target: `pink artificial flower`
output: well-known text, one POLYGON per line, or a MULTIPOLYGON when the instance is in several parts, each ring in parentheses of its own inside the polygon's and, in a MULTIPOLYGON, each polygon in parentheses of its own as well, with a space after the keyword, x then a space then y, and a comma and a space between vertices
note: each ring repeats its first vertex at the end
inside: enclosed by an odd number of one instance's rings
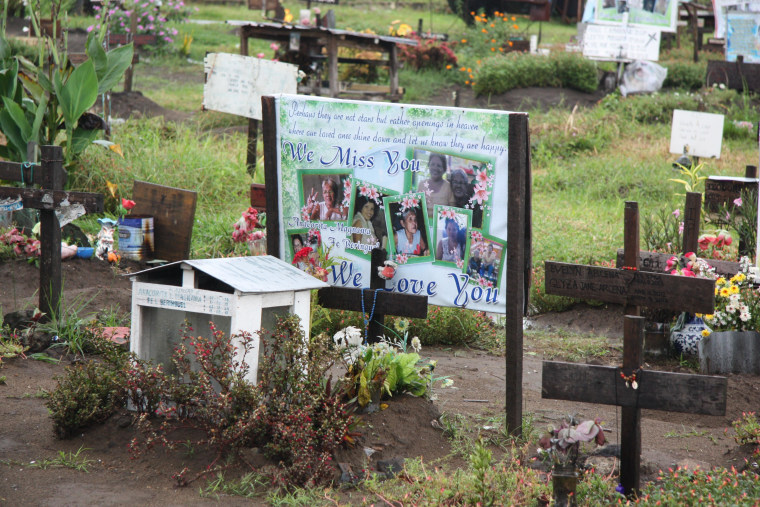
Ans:
POLYGON ((476 185, 472 199, 478 202, 481 206, 485 200, 486 202, 488 198, 488 192, 484 185, 476 185))
POLYGON ((675 209, 672 213, 673 216, 677 218, 681 215, 680 209, 675 209))
POLYGON ((280 47, 278 43, 272 42, 270 45, 270 50, 271 48, 274 52, 275 51, 279 50, 280 47))
POLYGON ((738 207, 741 207, 743 203, 742 198, 740 197, 733 200, 733 204, 738 207))
POLYGON ((260 52, 261 53, 257 53, 257 58, 261 59, 265 58, 265 54, 260 52))

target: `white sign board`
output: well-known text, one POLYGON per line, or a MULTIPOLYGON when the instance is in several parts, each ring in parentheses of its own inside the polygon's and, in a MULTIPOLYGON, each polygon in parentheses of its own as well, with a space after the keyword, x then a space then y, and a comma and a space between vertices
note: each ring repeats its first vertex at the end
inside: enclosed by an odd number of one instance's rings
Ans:
POLYGON ((586 28, 583 38, 583 55, 588 58, 601 60, 622 61, 631 61, 638 60, 657 61, 659 57, 659 52, 661 33, 660 29, 633 26, 623 27, 618 26, 589 24, 586 28))
POLYGON ((207 79, 204 88, 203 108, 228 113, 261 121, 261 96, 279 93, 297 93, 297 80, 298 66, 254 57, 223 53, 209 53, 204 60, 204 71, 207 79))
POLYGON ((133 282, 133 304, 158 308, 206 314, 232 316, 232 295, 191 288, 159 285, 151 283, 133 282))
POLYGON ((724 120, 724 115, 680 110, 674 110, 673 115, 670 146, 670 153, 679 154, 685 153, 691 156, 713 158, 720 158, 724 120))

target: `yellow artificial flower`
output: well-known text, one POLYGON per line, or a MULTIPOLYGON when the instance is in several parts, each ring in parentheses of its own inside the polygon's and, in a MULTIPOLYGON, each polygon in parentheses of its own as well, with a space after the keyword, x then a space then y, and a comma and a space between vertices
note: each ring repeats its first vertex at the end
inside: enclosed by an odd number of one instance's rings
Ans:
POLYGON ((731 294, 736 294, 740 292, 740 290, 738 286, 736 285, 731 285, 729 290, 731 294))
POLYGON ((402 333, 406 332, 409 328, 410 324, 410 320, 402 318, 395 321, 394 326, 397 331, 401 333, 402 333))
POLYGON ((116 198, 116 192, 118 187, 117 184, 113 183, 109 181, 106 181, 106 183, 108 190, 112 197, 116 198))
POLYGON ((710 330, 706 329, 704 329, 701 331, 701 335, 704 337, 706 337, 710 335, 711 334, 710 330))
POLYGON ((720 296, 724 297, 728 297, 730 295, 730 291, 729 288, 725 287, 722 287, 719 292, 720 296))
POLYGON ((714 314, 707 314, 703 317, 707 320, 708 320, 712 321, 714 318, 714 314))
POLYGON ((726 283, 726 279, 723 277, 719 277, 716 281, 716 286, 721 286, 725 284, 726 283))

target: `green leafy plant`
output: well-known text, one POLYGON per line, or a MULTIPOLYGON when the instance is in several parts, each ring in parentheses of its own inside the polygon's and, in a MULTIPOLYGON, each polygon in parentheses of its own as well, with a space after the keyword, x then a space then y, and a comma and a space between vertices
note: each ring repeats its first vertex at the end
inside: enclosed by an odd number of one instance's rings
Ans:
MULTIPOLYGON (((64 148, 65 163, 69 163, 95 139, 98 130, 88 130, 78 125, 79 118, 94 104, 98 94, 106 92, 116 85, 131 62, 133 50, 131 44, 105 52, 102 47, 104 31, 97 36, 93 32, 88 38, 86 49, 89 59, 75 69, 69 61, 67 47, 60 49, 51 36, 41 35, 39 27, 40 13, 32 8, 31 19, 36 35, 42 39, 36 62, 19 55, 12 55, 7 41, 0 35, 0 97, 2 104, 0 111, 0 125, 8 141, 6 146, 0 146, 0 156, 14 161, 27 161, 27 143, 50 144, 60 143, 64 148), (59 138, 59 133, 64 133, 64 137, 59 138)), ((57 22, 57 9, 53 9, 53 24, 57 22)))
POLYGON ((192 336, 187 326, 172 359, 177 375, 167 375, 157 366, 132 364, 127 371, 127 382, 130 392, 140 391, 142 398, 132 402, 143 410, 138 423, 143 436, 130 442, 130 453, 136 457, 158 445, 173 449, 204 447, 214 451, 214 461, 191 477, 187 468, 173 475, 179 485, 186 485, 211 472, 218 472, 221 460, 234 459, 244 447, 261 446, 268 456, 280 462, 273 479, 278 484, 286 487, 322 484, 332 475, 331 453, 342 443, 353 420, 342 400, 343 394, 335 389, 326 374, 333 362, 326 337, 315 337, 306 345, 297 316, 279 318, 273 331, 262 335, 263 360, 259 364, 259 382, 255 386, 246 380, 249 369, 244 357, 253 350, 254 338, 249 333, 228 337, 211 324, 210 336, 192 336), (199 430, 203 436, 192 440, 172 438, 172 430, 178 426, 199 430), (160 416, 157 426, 148 419, 152 416, 160 416))
MULTIPOLYGON (((707 176, 702 176, 701 173, 704 167, 703 162, 696 165, 692 162, 689 168, 678 163, 675 164, 678 168, 680 174, 682 178, 669 178, 669 181, 675 182, 681 184, 686 192, 704 192, 704 182, 707 178, 707 176)), ((684 194, 677 193, 678 196, 683 196, 684 194)))
POLYGON ((422 348, 418 336, 408 340, 409 328, 409 320, 401 319, 396 322, 396 329, 403 334, 403 338, 388 328, 397 337, 394 339, 383 336, 380 342, 370 345, 362 345, 362 336, 360 328, 349 327, 337 332, 333 339, 344 351, 344 358, 347 362, 347 372, 344 380, 347 384, 348 397, 356 397, 359 407, 365 407, 373 402, 377 404, 384 396, 391 397, 395 394, 407 392, 415 396, 422 396, 428 393, 434 381, 447 379, 433 377, 436 361, 423 361, 417 352, 422 348), (408 344, 415 352, 406 351, 408 344))
POLYGON ((644 216, 641 222, 641 238, 644 245, 647 250, 669 253, 678 253, 681 251, 683 228, 683 223, 680 209, 670 211, 667 209, 662 209, 651 215, 644 216))
MULTIPOLYGON (((756 412, 743 412, 741 418, 731 422, 735 432, 734 438, 737 444, 742 445, 760 446, 760 422, 758 419, 756 412)), ((756 457, 760 456, 760 447, 758 447, 754 453, 756 457)))
POLYGON ((103 362, 90 360, 67 367, 63 376, 58 379, 58 385, 51 393, 46 405, 50 412, 56 434, 61 438, 68 438, 81 429, 106 420, 119 408, 124 406, 126 398, 124 387, 123 372, 126 366, 125 357, 111 355, 111 360, 103 362))
POLYGON ((661 472, 656 481, 650 482, 644 486, 635 502, 648 505, 717 505, 750 506, 755 505, 760 495, 760 476, 753 471, 747 470, 740 472, 733 467, 729 469, 721 467, 705 470, 698 468, 691 470, 685 467, 679 467, 675 469, 669 469, 666 473, 661 472))
POLYGON ((30 468, 48 469, 51 468, 69 468, 78 471, 85 472, 89 472, 89 466, 95 461, 86 457, 83 452, 89 449, 81 447, 75 452, 58 451, 57 457, 33 461, 27 465, 30 468))

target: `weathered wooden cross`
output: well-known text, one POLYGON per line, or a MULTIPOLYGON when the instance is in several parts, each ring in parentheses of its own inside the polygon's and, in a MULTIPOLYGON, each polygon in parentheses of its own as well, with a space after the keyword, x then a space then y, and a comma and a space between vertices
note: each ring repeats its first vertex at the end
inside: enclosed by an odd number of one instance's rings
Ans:
POLYGON ((63 204, 75 205, 80 203, 87 212, 101 212, 103 208, 103 194, 63 191, 67 174, 62 164, 62 149, 58 146, 40 146, 41 164, 32 164, 8 162, 0 162, 0 180, 39 184, 43 188, 0 187, 0 198, 21 198, 24 207, 40 210, 41 257, 40 276, 39 309, 49 317, 59 314, 61 291, 61 230, 55 210, 63 204))
POLYGON ((376 248, 371 251, 371 266, 370 289, 364 290, 356 288, 330 287, 318 290, 318 301, 320 305, 326 308, 364 312, 370 314, 367 336, 370 343, 379 341, 378 337, 387 333, 384 323, 384 315, 390 315, 414 318, 423 318, 427 317, 428 300, 427 296, 393 293, 385 289, 385 280, 378 275, 378 267, 382 266, 386 258, 386 251, 376 248))
POLYGON ((714 281, 638 271, 639 235, 638 203, 627 201, 625 209, 624 267, 619 269, 551 262, 546 262, 546 293, 623 304, 625 309, 623 366, 619 367, 600 366, 544 361, 542 371, 542 398, 594 403, 621 406, 621 457, 620 480, 627 496, 639 489, 641 444, 640 421, 640 409, 650 409, 713 415, 725 415, 727 381, 725 377, 720 377, 642 370, 642 346, 645 319, 639 316, 639 306, 680 311, 710 313, 714 312, 714 281))

